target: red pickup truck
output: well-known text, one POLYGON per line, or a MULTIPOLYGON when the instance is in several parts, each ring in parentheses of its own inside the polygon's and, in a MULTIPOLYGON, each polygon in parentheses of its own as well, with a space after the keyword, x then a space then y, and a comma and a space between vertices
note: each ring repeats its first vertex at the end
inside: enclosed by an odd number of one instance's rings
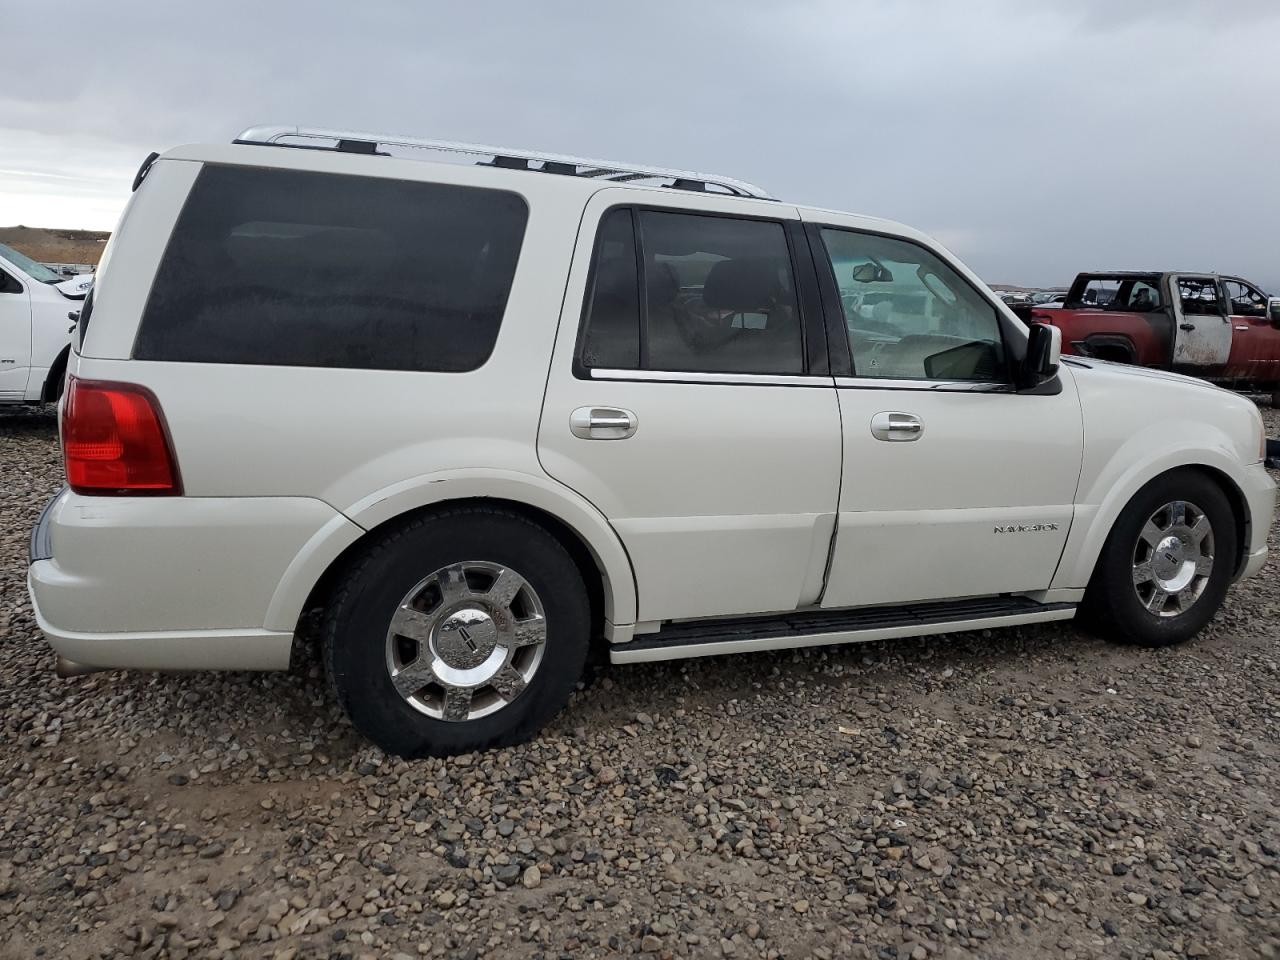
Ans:
POLYGON ((1273 392, 1273 402, 1280 403, 1280 298, 1271 298, 1254 284, 1239 278, 1206 273, 1148 272, 1092 272, 1078 274, 1061 308, 1032 307, 1029 319, 1061 328, 1063 352, 1177 371, 1228 384, 1273 392))

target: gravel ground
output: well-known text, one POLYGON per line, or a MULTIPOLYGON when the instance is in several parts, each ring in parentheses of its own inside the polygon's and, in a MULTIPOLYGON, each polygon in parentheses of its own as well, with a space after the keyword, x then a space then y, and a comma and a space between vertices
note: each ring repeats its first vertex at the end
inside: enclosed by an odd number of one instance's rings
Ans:
POLYGON ((1114 648, 1063 624, 822 650, 607 669, 534 744, 446 761, 398 762, 357 739, 333 705, 313 656, 287 674, 165 675, 107 673, 61 682, 34 622, 24 587, 28 529, 61 480, 51 411, 0 415, 0 956, 185 957, 572 957, 613 955, 773 957, 1271 957, 1280 955, 1280 832, 1276 724, 1280 711, 1276 565, 1234 591, 1207 633, 1176 651, 1114 648))

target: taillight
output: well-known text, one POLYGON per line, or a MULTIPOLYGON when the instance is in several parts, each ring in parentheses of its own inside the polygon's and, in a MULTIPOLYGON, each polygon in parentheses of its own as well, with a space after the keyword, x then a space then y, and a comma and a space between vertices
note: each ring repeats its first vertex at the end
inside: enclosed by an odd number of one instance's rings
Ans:
POLYGON ((181 493, 181 485, 163 416, 154 394, 141 385, 79 379, 71 375, 68 380, 62 415, 62 441, 65 467, 69 485, 76 493, 94 495, 177 495, 181 493))

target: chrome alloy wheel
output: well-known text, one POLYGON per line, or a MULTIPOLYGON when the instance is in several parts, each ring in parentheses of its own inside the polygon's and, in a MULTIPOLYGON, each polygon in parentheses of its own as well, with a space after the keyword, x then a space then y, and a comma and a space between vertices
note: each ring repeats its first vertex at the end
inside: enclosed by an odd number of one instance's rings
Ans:
POLYGON ((404 596, 391 620, 386 640, 386 663, 394 687, 411 706, 432 718, 450 721, 470 721, 494 713, 516 699, 524 691, 542 662, 546 637, 546 622, 542 603, 526 579, 509 567, 485 561, 467 561, 440 568, 418 583, 404 596))
POLYGON ((1211 524, 1203 510, 1189 501, 1174 501, 1164 505, 1153 513, 1140 531, 1133 553, 1133 586, 1139 600, 1148 611, 1162 617, 1177 616, 1187 611, 1203 593, 1214 567, 1214 538, 1211 524))

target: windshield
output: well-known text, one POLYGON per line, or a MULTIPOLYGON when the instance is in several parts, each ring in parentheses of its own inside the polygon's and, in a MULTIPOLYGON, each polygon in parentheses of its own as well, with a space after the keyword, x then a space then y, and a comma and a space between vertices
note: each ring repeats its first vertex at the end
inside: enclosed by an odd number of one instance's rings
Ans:
POLYGON ((55 272, 4 244, 0 244, 0 256, 7 260, 28 275, 31 279, 48 284, 56 284, 62 279, 55 272))

